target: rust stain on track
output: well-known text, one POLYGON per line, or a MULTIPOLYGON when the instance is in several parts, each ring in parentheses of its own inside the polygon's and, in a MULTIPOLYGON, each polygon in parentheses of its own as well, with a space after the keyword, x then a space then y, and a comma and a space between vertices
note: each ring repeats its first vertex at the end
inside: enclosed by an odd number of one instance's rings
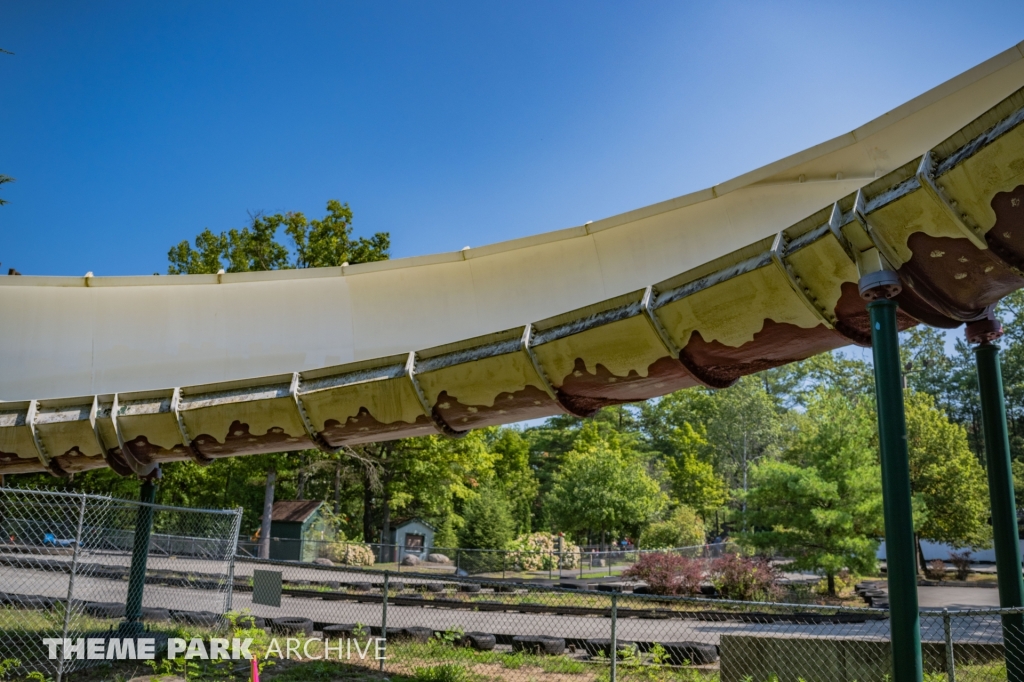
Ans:
POLYGON ((250 434, 249 425, 236 420, 231 423, 227 434, 220 440, 208 434, 197 435, 193 440, 193 445, 204 457, 213 458, 233 456, 241 454, 261 454, 291 451, 316 447, 304 433, 298 436, 287 434, 282 427, 271 427, 264 435, 250 434))

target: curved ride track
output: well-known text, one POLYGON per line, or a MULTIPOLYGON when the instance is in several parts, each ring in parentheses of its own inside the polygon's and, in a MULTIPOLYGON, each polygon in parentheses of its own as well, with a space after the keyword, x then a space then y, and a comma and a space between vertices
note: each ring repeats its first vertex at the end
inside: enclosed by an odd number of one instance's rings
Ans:
MULTIPOLYGON (((949 328, 984 317, 989 306, 1024 284, 1024 52, 1023 42, 859 129, 709 189, 581 226, 460 252, 335 268, 216 275, 139 277, 0 277, 0 412, 0 473, 50 472, 59 476, 107 465, 125 475, 148 475, 160 462, 319 448, 438 433, 456 436, 470 429, 566 412, 586 416, 606 405, 641 400, 690 386, 726 387, 741 376, 853 343, 870 344, 868 317, 857 287, 860 276, 886 269, 896 270, 904 288, 898 298, 902 328, 920 323, 949 328)), ((838 107, 856 93, 828 92, 838 107)))

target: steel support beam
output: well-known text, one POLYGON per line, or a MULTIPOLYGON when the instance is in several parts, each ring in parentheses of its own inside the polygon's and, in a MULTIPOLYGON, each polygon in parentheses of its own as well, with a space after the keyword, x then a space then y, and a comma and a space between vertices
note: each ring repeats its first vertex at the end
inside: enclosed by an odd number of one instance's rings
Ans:
POLYGON ((138 507, 134 532, 132 558, 129 575, 129 582, 127 591, 125 620, 119 625, 119 632, 124 635, 137 636, 145 630, 142 621, 142 604, 153 520, 157 476, 153 476, 142 481, 140 496, 141 503, 138 507))
MULTIPOLYGON (((978 374, 995 554, 1000 608, 1024 608, 1024 581, 1022 577, 1014 488, 999 351, 999 347, 993 342, 1003 334, 1001 324, 991 313, 988 318, 969 324, 966 329, 967 341, 976 345, 974 350, 978 374)), ((1024 682, 1024 614, 1015 613, 1002 616, 1004 648, 1008 682, 1024 682)))
POLYGON ((907 438, 897 324, 897 303, 890 298, 901 289, 895 272, 884 270, 861 278, 861 296, 870 301, 867 306, 870 315, 882 477, 888 588, 890 603, 890 623, 893 682, 922 682, 922 665, 917 578, 907 438))

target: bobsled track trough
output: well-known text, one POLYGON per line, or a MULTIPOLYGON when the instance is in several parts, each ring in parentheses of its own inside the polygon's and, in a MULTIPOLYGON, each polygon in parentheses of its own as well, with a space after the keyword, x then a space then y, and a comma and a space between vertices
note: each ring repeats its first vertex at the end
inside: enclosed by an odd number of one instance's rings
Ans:
MULTIPOLYGON (((125 476, 147 476, 161 462, 342 446, 439 432, 455 436, 470 429, 557 414, 589 415, 603 406, 658 396, 687 386, 727 387, 739 377, 850 344, 871 344, 869 317, 857 286, 862 276, 893 271, 899 276, 899 327, 921 323, 949 329, 982 318, 1000 298, 1024 285, 1024 42, 852 132, 712 188, 578 227, 459 252, 335 268, 194 276, 0 277, 0 465, 0 474, 48 472, 62 476, 107 465, 125 476)), ((854 93, 825 92, 839 106, 854 93)))

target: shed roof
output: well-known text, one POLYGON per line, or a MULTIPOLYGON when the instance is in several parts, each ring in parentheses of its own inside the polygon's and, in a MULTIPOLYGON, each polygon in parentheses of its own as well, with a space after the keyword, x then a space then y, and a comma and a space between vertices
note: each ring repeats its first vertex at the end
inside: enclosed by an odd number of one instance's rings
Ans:
MULTIPOLYGON (((318 510, 322 506, 323 502, 314 500, 289 500, 285 501, 276 501, 273 506, 271 518, 271 522, 289 522, 300 523, 304 522, 318 510)), ((261 514, 261 521, 263 517, 261 514)))
POLYGON ((431 524, 418 517, 409 518, 399 519, 394 521, 393 529, 396 531, 414 522, 416 522, 425 526, 436 533, 437 529, 431 524))

